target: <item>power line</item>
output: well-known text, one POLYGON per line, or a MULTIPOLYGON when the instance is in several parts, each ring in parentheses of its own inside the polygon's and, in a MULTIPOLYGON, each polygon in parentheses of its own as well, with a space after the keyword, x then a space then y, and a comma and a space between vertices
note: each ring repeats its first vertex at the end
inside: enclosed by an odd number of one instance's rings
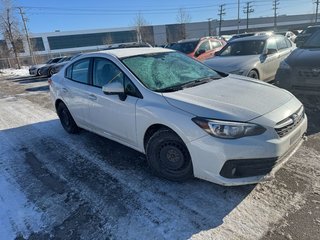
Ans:
POLYGON ((225 9, 225 5, 227 4, 223 4, 219 6, 218 17, 219 15, 219 36, 221 36, 221 33, 222 19, 223 21, 222 17, 226 14, 225 9))
POLYGON ((315 19, 315 23, 317 23, 318 17, 318 10, 319 4, 319 0, 316 0, 316 2, 314 2, 316 5, 316 12, 315 19))
POLYGON ((249 27, 249 14, 254 12, 253 5, 252 7, 252 2, 246 2, 246 6, 244 7, 244 11, 243 11, 246 15, 246 28, 248 31, 249 27))
POLYGON ((274 0, 273 3, 274 17, 274 30, 278 29, 277 28, 277 10, 279 9, 278 6, 280 4, 280 0, 274 0))

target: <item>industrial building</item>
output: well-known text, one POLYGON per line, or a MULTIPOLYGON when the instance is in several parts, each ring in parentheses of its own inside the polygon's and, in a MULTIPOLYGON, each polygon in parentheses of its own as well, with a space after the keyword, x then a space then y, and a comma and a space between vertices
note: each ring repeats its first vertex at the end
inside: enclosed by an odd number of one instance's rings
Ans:
MULTIPOLYGON (((31 34, 30 39, 31 44, 34 55, 41 56, 46 56, 67 55, 79 52, 96 51, 104 48, 107 46, 122 43, 137 42, 137 34, 134 27, 121 28, 88 30, 62 32, 58 31, 45 33, 31 34)), ((218 20, 213 20, 209 22, 207 21, 182 24, 174 24, 147 26, 142 29, 142 40, 147 42, 155 46, 160 46, 177 41, 183 38, 194 38, 219 34, 219 24, 218 20)), ((304 15, 285 15, 277 17, 277 31, 288 30, 295 30, 302 29, 314 23, 314 14, 306 14, 304 15)), ((260 18, 251 18, 249 24, 249 30, 246 29, 246 20, 242 19, 239 24, 239 32, 245 32, 273 30, 275 29, 273 17, 262 17, 260 18)), ((233 34, 238 32, 238 20, 224 20, 222 23, 221 34, 233 34)), ((20 58, 30 56, 29 48, 26 40, 22 41, 23 48, 20 49, 20 58)), ((0 50, 6 50, 9 46, 4 40, 0 40, 0 50)))

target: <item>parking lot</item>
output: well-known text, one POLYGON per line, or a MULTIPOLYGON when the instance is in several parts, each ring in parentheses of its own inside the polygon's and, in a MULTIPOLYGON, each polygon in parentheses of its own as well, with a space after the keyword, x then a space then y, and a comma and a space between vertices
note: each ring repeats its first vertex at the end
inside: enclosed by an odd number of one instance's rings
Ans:
POLYGON ((320 137, 320 111, 313 97, 302 97, 309 119, 309 126, 307 139, 299 149, 290 159, 274 176, 256 185, 236 187, 224 187, 195 179, 184 183, 169 182, 158 178, 149 173, 144 155, 117 143, 83 130, 77 135, 69 135, 63 130, 51 103, 49 96, 47 78, 9 76, 0 78, 0 199, 1 203, 0 216, 0 238, 9 239, 190 239, 320 239, 320 149, 319 145, 320 137))

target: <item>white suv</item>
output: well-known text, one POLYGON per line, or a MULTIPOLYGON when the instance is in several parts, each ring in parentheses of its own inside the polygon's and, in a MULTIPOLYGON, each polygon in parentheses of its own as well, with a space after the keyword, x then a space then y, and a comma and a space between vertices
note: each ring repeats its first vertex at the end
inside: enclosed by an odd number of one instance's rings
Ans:
POLYGON ((68 133, 77 133, 80 127, 121 143, 146 154, 148 163, 152 171, 159 176, 172 180, 184 180, 193 176, 223 185, 237 185, 257 182, 272 169, 274 165, 299 145, 301 139, 307 128, 307 119, 302 105, 291 93, 268 84, 241 76, 220 74, 183 54, 168 49, 156 48, 133 48, 131 49, 117 49, 83 55, 72 61, 49 80, 52 98, 63 127, 68 133))

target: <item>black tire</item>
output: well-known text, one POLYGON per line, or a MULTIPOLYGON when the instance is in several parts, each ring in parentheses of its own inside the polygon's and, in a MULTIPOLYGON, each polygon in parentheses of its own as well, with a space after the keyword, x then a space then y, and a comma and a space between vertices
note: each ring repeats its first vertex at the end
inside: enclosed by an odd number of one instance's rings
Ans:
POLYGON ((175 133, 170 130, 166 129, 160 129, 151 137, 147 144, 146 149, 147 160, 150 168, 153 173, 158 176, 169 180, 176 181, 183 181, 189 179, 193 177, 193 168, 191 158, 188 150, 186 146, 182 140, 175 133))
POLYGON ((40 73, 40 69, 38 69, 36 73, 36 76, 40 76, 41 74, 40 73))
POLYGON ((248 77, 256 79, 259 79, 259 75, 257 71, 256 70, 252 70, 248 73, 248 77))
POLYGON ((81 130, 80 129, 75 122, 73 118, 65 104, 61 102, 58 106, 57 109, 57 113, 60 119, 60 121, 63 127, 68 133, 73 134, 77 133, 81 130))
POLYGON ((54 73, 52 67, 48 72, 48 76, 51 77, 54 73))

